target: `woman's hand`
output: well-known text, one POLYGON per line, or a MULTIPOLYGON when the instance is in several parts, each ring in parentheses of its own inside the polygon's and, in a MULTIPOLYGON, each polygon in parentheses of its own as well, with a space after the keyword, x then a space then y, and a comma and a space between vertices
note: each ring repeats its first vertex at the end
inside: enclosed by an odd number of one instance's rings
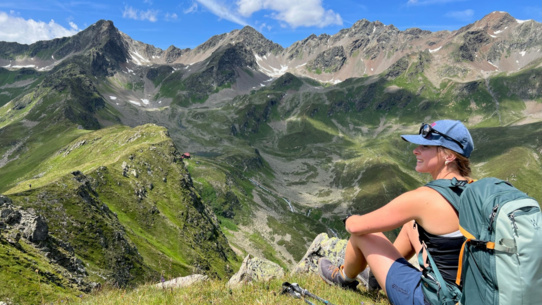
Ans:
POLYGON ((351 228, 352 228, 357 218, 359 221, 359 216, 361 215, 349 215, 351 216, 346 216, 348 217, 344 219, 345 226, 345 230, 350 234, 352 234, 351 228))

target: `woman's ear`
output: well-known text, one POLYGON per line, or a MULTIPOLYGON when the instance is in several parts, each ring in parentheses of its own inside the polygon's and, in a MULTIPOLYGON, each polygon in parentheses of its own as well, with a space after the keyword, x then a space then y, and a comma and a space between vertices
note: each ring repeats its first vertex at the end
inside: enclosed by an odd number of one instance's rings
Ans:
POLYGON ((446 165, 455 161, 456 160, 456 156, 453 154, 446 154, 445 157, 445 165, 446 165))
POLYGON ((442 158, 445 160, 445 165, 446 165, 455 161, 456 159, 456 155, 452 153, 452 152, 447 149, 442 149, 440 150, 442 158))

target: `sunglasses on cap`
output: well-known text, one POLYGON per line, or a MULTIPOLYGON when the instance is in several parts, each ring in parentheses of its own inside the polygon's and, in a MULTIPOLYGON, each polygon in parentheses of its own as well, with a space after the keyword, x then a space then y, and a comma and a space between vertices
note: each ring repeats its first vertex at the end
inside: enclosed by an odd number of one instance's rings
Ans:
POLYGON ((461 148, 461 149, 465 149, 464 148, 463 144, 447 135, 436 130, 431 127, 431 125, 424 123, 422 123, 422 124, 419 131, 419 135, 420 135, 424 138, 428 138, 428 137, 431 133, 440 135, 441 136, 445 138, 458 144, 461 148))

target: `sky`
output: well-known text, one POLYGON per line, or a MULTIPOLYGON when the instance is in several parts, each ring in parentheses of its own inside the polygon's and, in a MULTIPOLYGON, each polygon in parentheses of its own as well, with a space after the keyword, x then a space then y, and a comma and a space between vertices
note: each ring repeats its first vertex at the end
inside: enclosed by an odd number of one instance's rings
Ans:
POLYGON ((262 33, 266 38, 286 47, 313 34, 319 35, 324 33, 332 35, 345 28, 350 28, 357 20, 379 21, 387 25, 395 25, 400 31, 415 27, 433 32, 444 30, 453 31, 481 19, 492 11, 505 11, 521 21, 531 19, 542 23, 542 0, 320 0, 163 0, 116 1, 112 0, 70 0, 66 1, 2 0, 0 4, 0 40, 28 44, 41 40, 46 40, 73 35, 102 19, 113 21, 118 29, 132 38, 162 49, 173 45, 179 48, 195 48, 213 36, 250 26, 262 33))

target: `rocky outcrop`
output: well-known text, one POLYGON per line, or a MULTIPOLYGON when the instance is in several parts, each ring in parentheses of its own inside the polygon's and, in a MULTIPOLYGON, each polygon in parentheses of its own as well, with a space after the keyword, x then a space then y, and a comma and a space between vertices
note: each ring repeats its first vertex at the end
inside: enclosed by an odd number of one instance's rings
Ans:
POLYGON ((461 59, 470 61, 474 61, 476 56, 476 52, 485 44, 490 40, 489 35, 484 31, 473 31, 467 32, 464 36, 464 42, 459 48, 459 52, 461 59))
POLYGON ((19 251, 25 251, 22 247, 20 243, 25 242, 34 247, 43 259, 52 265, 56 265, 57 274, 49 273, 48 277, 50 281, 58 285, 62 285, 62 278, 67 279, 73 287, 81 291, 90 292, 92 288, 98 287, 98 284, 87 280, 88 275, 84 263, 78 258, 75 255, 73 247, 68 243, 49 235, 49 230, 48 225, 44 217, 37 214, 33 208, 26 209, 13 205, 12 200, 6 196, 0 195, 0 240, 4 239, 12 246, 19 251))
POLYGON ((44 241, 48 238, 48 226, 44 219, 41 215, 37 215, 33 209, 29 209, 28 211, 18 208, 12 205, 12 201, 7 197, 0 195, 0 229, 7 231, 9 236, 19 236, 13 240, 13 243, 17 243, 20 237, 21 237, 33 243, 38 244, 44 241))
POLYGON ((180 288, 187 287, 193 285, 197 283, 200 283, 208 280, 209 278, 208 276, 199 274, 194 274, 188 276, 176 278, 168 281, 164 281, 158 284, 155 284, 155 287, 164 288, 180 288))
POLYGON ((312 70, 317 70, 323 72, 336 72, 340 70, 343 66, 346 61, 346 56, 344 48, 341 46, 336 46, 319 54, 314 60, 307 64, 307 67, 312 70))
POLYGON ((183 81, 185 87, 190 89, 190 98, 193 100, 205 100, 211 92, 222 86, 230 86, 236 83, 239 69, 246 69, 247 67, 255 69, 257 65, 255 57, 251 50, 246 47, 242 44, 231 44, 231 43, 217 49, 206 61, 205 67, 202 71, 192 74, 183 81))
POLYGON ((347 242, 348 241, 334 237, 330 237, 325 233, 320 233, 315 239, 303 257, 291 272, 294 273, 299 273, 318 272, 318 260, 322 257, 326 257, 337 265, 343 264, 347 242))
POLYGON ((250 255, 247 255, 243 261, 239 271, 228 281, 227 286, 231 288, 238 287, 244 284, 249 283, 253 281, 268 281, 273 278, 279 278, 284 276, 284 270, 277 264, 264 259, 257 258, 250 255))
POLYGON ((183 53, 183 50, 179 49, 172 45, 165 51, 165 58, 166 63, 172 63, 178 59, 183 53))

